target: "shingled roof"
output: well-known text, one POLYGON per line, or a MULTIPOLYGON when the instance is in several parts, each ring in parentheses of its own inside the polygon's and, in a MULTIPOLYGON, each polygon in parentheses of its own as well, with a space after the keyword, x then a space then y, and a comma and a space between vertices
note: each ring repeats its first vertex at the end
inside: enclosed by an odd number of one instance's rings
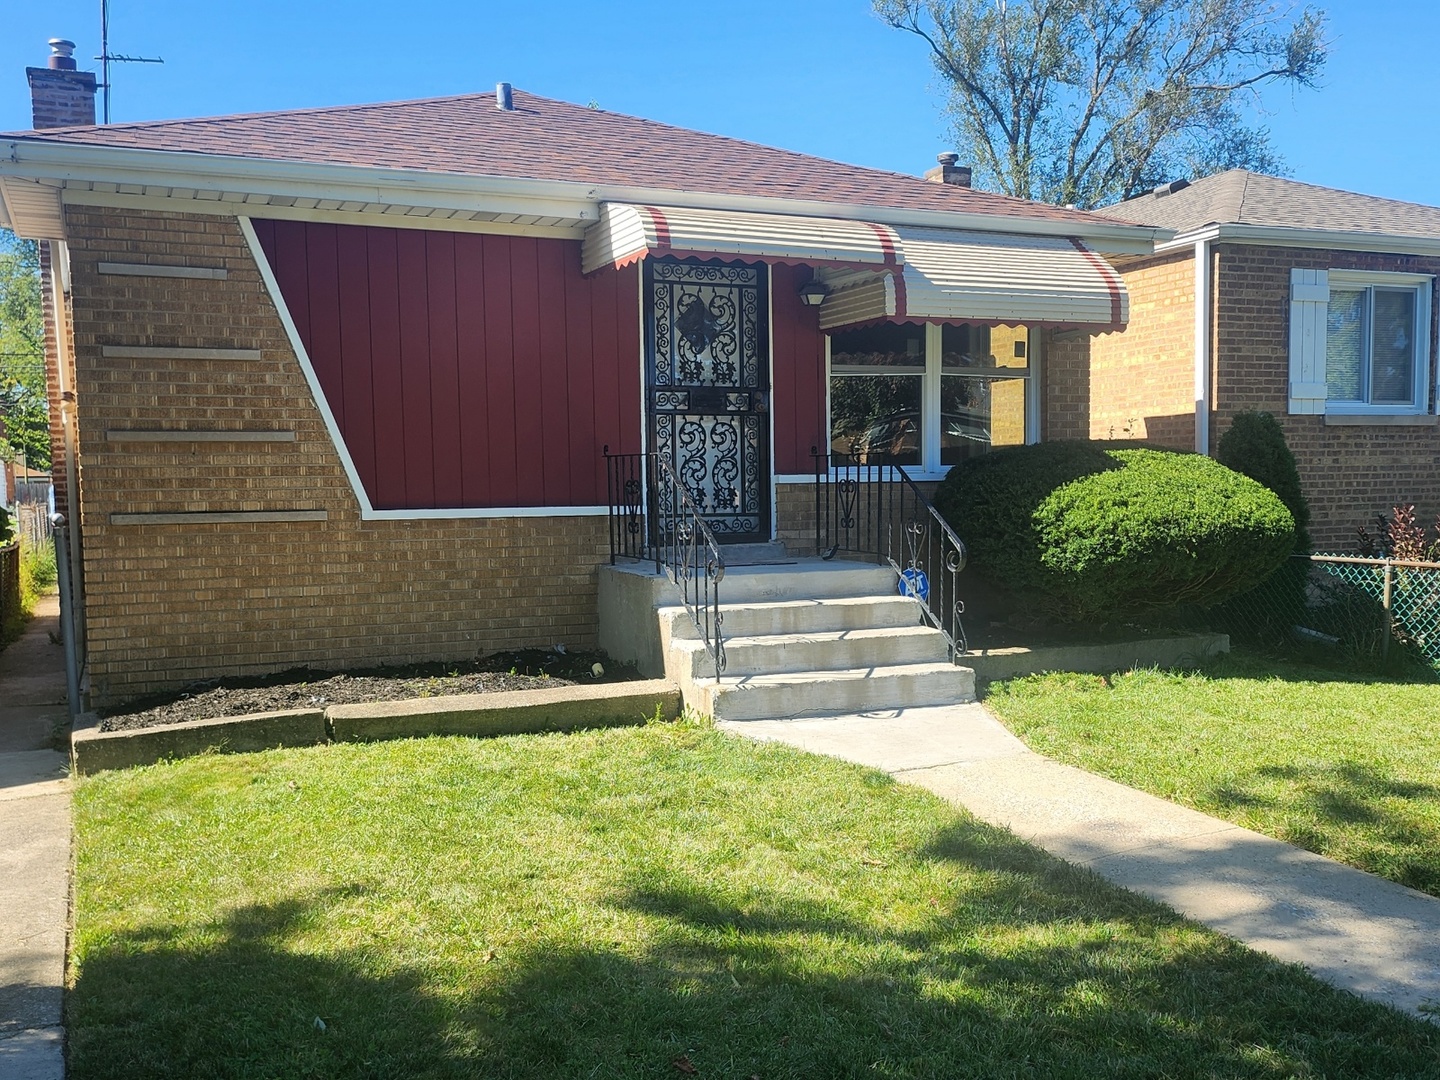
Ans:
POLYGON ((1151 193, 1099 210, 1101 214, 1129 222, 1171 229, 1182 235, 1214 224, 1234 224, 1440 239, 1440 208, 1359 194, 1236 169, 1200 179, 1173 193, 1151 193))
POLYGON ((513 111, 499 110, 492 95, 468 95, 399 102, 0 134, 0 139, 420 171, 428 173, 477 175, 754 196, 908 209, 946 211, 1094 225, 1106 222, 1096 215, 858 166, 536 96, 516 90, 513 111))

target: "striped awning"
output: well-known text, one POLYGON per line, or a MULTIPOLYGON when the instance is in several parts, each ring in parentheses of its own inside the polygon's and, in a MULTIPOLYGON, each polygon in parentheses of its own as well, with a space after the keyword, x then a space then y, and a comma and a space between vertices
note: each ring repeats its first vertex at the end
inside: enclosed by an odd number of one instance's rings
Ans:
POLYGON ((739 258, 744 260, 869 269, 882 272, 893 269, 903 261, 890 226, 854 220, 617 203, 602 203, 600 220, 586 231, 582 247, 582 267, 586 274, 610 265, 622 266, 648 256, 662 255, 739 258))
POLYGON ((582 244, 582 265, 586 274, 610 266, 623 266, 648 256, 691 256, 809 265, 832 292, 819 309, 820 328, 827 330, 882 321, 946 322, 1120 329, 1128 319, 1128 297, 1118 272, 1078 238, 888 225, 856 220, 603 202, 599 221, 587 230, 582 244))
POLYGON ((903 271, 890 278, 864 281, 837 288, 819 308, 820 323, 823 330, 883 320, 1017 324, 1120 329, 1128 321, 1128 297, 1118 273, 1099 255, 1074 238, 900 227, 896 229, 903 257, 903 271))

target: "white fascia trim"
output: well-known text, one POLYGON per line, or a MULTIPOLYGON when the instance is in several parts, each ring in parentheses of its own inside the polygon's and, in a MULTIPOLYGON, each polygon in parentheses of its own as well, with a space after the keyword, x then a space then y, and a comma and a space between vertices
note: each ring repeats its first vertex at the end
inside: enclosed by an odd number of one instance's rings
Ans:
POLYGON ((608 513, 608 506, 528 507, 378 510, 371 504, 310 359, 279 288, 278 282, 259 242, 250 217, 238 216, 238 221, 266 288, 276 308, 290 342, 359 506, 362 520, 419 520, 602 516, 608 513))
POLYGON ((1177 235, 1156 244, 1155 254, 1193 248, 1200 241, 1244 243, 1267 246, 1440 256, 1440 239, 1377 233, 1235 224, 1219 224, 1177 235))
POLYGON ((905 209, 880 206, 523 178, 441 173, 109 147, 80 146, 37 140, 13 140, 0 144, 0 174, 49 179, 159 185, 209 191, 223 190, 314 197, 315 190, 333 193, 348 188, 365 201, 492 211, 496 200, 511 200, 510 212, 591 222, 598 220, 600 201, 648 202, 674 206, 867 220, 895 225, 1079 238, 1106 254, 1151 254, 1157 242, 1174 236, 1168 229, 1106 221, 1070 222, 961 212, 905 209))

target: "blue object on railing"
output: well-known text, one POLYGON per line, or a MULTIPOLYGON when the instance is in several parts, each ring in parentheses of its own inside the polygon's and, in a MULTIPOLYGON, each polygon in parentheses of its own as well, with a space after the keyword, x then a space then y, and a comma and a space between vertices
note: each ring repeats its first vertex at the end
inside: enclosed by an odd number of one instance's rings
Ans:
POLYGON ((910 567, 900 571, 897 591, 902 596, 915 598, 924 603, 928 603, 930 589, 928 577, 925 572, 917 567, 910 567))

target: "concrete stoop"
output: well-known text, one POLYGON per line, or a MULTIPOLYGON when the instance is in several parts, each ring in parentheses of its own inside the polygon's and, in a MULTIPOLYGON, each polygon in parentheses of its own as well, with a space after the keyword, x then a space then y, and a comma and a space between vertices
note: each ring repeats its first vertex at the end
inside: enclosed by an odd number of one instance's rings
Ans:
POLYGON ((895 573, 886 566, 807 559, 772 564, 728 566, 721 588, 721 620, 727 668, 717 680, 710 655, 685 607, 662 602, 655 609, 666 677, 678 684, 687 705, 718 720, 752 720, 962 703, 975 700, 975 673, 950 662, 945 636, 923 622, 921 609, 914 601, 897 595, 895 573))

